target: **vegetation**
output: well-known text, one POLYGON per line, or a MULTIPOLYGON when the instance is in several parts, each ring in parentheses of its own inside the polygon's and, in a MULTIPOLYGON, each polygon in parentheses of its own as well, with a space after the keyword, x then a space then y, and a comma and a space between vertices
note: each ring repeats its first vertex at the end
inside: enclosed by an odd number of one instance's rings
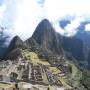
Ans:
POLYGON ((72 79, 76 80, 80 80, 81 76, 82 78, 82 72, 74 65, 76 64, 72 64, 72 79))
POLYGON ((82 73, 83 71, 81 83, 86 87, 84 88, 88 88, 86 89, 90 90, 90 71, 85 69, 83 69, 82 73))
POLYGON ((49 70, 52 71, 53 74, 57 74, 61 72, 58 68, 54 67, 49 67, 49 70))
POLYGON ((36 53, 32 52, 27 51, 29 50, 24 50, 23 53, 25 57, 29 60, 30 60, 34 63, 37 63, 45 65, 51 65, 46 61, 48 60, 41 60, 36 53))

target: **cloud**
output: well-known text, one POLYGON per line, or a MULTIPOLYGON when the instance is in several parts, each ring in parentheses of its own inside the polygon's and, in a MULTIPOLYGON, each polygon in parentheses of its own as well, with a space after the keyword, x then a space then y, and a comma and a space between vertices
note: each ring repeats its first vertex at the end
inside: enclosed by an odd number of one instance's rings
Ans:
POLYGON ((71 23, 66 26, 64 31, 67 36, 73 36, 74 35, 79 31, 76 29, 80 26, 81 22, 82 22, 86 21, 81 17, 77 17, 79 18, 75 18, 75 19, 71 21, 71 23))
POLYGON ((86 24, 88 25, 85 25, 85 31, 90 31, 90 24, 86 24))
POLYGON ((4 4, 0 6, 0 24, 2 23, 1 20, 2 21, 4 13, 6 9, 6 8, 5 4, 4 4))
POLYGON ((40 4, 41 7, 45 6, 44 5, 45 0, 37 0, 38 4, 40 4))
POLYGON ((7 35, 5 35, 5 28, 1 27, 0 28, 0 47, 3 47, 7 45, 7 43, 9 36, 7 35))
POLYGON ((45 18, 49 19, 52 23, 55 28, 57 32, 61 33, 63 35, 65 34, 70 36, 75 34, 77 30, 76 29, 84 19, 86 20, 90 19, 90 0, 4 0, 4 2, 0 8, 0 21, 2 25, 7 27, 9 29, 5 30, 5 35, 10 35, 12 37, 16 35, 18 35, 24 40, 30 37, 33 33, 36 27, 41 20, 45 18), (64 29, 60 28, 59 21, 64 18, 68 19, 72 22, 69 24, 67 24, 67 25, 64 29))
POLYGON ((40 22, 42 15, 42 10, 38 4, 38 3, 33 0, 22 0, 22 2, 17 5, 17 16, 15 21, 14 24, 13 28, 14 28, 16 35, 17 33, 20 37, 21 35, 21 38, 25 39, 31 36, 39 22, 40 22))
POLYGON ((68 36, 68 37, 73 36, 77 33, 79 29, 77 28, 81 26, 81 22, 82 23, 84 24, 83 22, 86 22, 85 24, 86 25, 86 23, 88 23, 88 22, 85 21, 86 20, 82 17, 76 17, 73 19, 69 20, 69 23, 65 26, 63 27, 65 28, 60 27, 59 22, 57 20, 55 24, 54 22, 54 26, 56 29, 56 31, 63 35, 68 36))
POLYGON ((3 15, 2 22, 2 26, 5 26, 9 28, 12 28, 14 21, 15 23, 17 12, 17 5, 18 5, 19 1, 18 2, 18 4, 17 1, 15 0, 7 0, 9 1, 5 0, 5 2, 4 3, 6 8, 4 14, 3 15))
POLYGON ((81 22, 86 21, 84 20, 89 20, 90 18, 90 10, 89 12, 90 8, 90 3, 89 3, 90 1, 88 0, 46 0, 45 3, 44 9, 46 14, 46 16, 52 23, 53 21, 54 26, 58 32, 62 34, 62 35, 71 36, 75 35, 77 32, 77 30, 76 29, 80 26, 81 22), (59 21, 62 19, 70 20, 71 23, 67 24, 68 25, 64 28, 59 27, 59 21), (55 22, 57 23, 54 23, 55 22))
POLYGON ((20 36, 23 40, 27 39, 27 38, 31 37, 31 36, 39 22, 40 22, 43 15, 41 6, 38 4, 38 1, 41 1, 39 0, 34 1, 36 0, 17 0, 19 1, 13 0, 6 1, 8 0, 6 0, 3 5, 7 8, 4 9, 3 11, 3 6, 2 5, 0 11, 2 11, 4 12, 1 12, 0 16, 3 16, 0 18, 1 24, 1 26, 6 27, 8 28, 5 30, 4 29, 4 34, 8 36, 8 34, 11 38, 10 39, 16 35, 20 36))
POLYGON ((46 12, 48 18, 52 20, 56 20, 64 16, 68 15, 81 16, 85 14, 90 14, 89 9, 90 11, 90 2, 89 4, 90 1, 88 0, 46 0, 45 3, 44 8, 46 12))

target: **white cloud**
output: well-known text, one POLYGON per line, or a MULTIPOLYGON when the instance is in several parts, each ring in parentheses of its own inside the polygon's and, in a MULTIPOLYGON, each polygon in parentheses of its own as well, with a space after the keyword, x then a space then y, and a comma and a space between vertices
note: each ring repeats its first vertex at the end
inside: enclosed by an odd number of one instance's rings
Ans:
POLYGON ((59 22, 58 20, 53 22, 53 26, 55 27, 56 31, 60 33, 62 35, 68 36, 68 37, 73 36, 79 31, 77 29, 80 25, 80 23, 85 21, 86 20, 82 17, 74 17, 74 18, 70 20, 70 24, 66 24, 68 25, 63 29, 60 27, 59 22))
POLYGON ((59 19, 59 18, 69 14, 70 15, 82 16, 82 15, 86 14, 90 14, 89 9, 90 11, 90 1, 88 0, 46 0, 45 3, 44 9, 45 9, 47 16, 49 19, 54 20, 59 19))
POLYGON ((4 13, 6 9, 6 5, 4 3, 1 7, 0 5, 0 25, 1 23, 1 22, 3 18, 4 13))
POLYGON ((86 32, 87 31, 90 31, 90 24, 87 24, 85 27, 86 32))
POLYGON ((75 35, 77 32, 76 28, 79 26, 82 21, 85 21, 85 19, 90 19, 90 1, 88 0, 46 0, 45 3, 44 9, 45 9, 46 16, 49 20, 53 22, 57 22, 58 23, 54 23, 54 25, 57 31, 61 33, 62 35, 71 36, 75 35), (67 19, 69 18, 69 19, 71 18, 67 16, 72 16, 71 19, 71 23, 66 26, 65 29, 66 30, 64 30, 59 27, 59 22, 57 21, 64 17, 67 19))
POLYGON ((75 18, 75 19, 71 21, 71 23, 66 26, 64 31, 65 35, 70 36, 72 36, 76 34, 78 30, 77 29, 79 26, 81 22, 85 21, 85 19, 81 17, 79 17, 75 18))
POLYGON ((42 16, 42 12, 41 14, 42 10, 38 4, 33 0, 22 0, 22 3, 19 3, 17 6, 18 11, 17 9, 17 15, 16 19, 14 23, 14 27, 16 34, 17 34, 23 38, 24 39, 25 39, 31 36, 37 25, 40 21, 41 20, 40 17, 42 16))
POLYGON ((26 39, 30 37, 34 31, 39 22, 44 18, 48 18, 53 24, 53 25, 57 31, 61 33, 62 34, 73 35, 77 32, 76 31, 75 29, 79 26, 81 21, 87 17, 88 20, 90 17, 89 18, 90 12, 90 0, 45 0, 43 4, 43 7, 41 7, 41 3, 39 4, 38 2, 42 1, 40 0, 6 0, 6 1, 3 7, 1 7, 0 12, 0 18, 1 16, 0 20, 4 26, 5 25, 11 27, 11 28, 8 33, 12 33, 9 35, 13 36, 18 35, 23 39, 25 40, 26 39), (68 15, 69 17, 69 15, 75 18, 76 19, 71 19, 71 24, 68 24, 66 28, 65 26, 65 30, 61 29, 59 26, 59 25, 58 21, 62 18, 68 15))
POLYGON ((59 21, 57 21, 53 23, 53 27, 57 30, 55 31, 58 32, 62 35, 64 35, 64 31, 60 26, 58 22, 59 21))
POLYGON ((37 25, 40 21, 43 15, 42 10, 42 9, 37 2, 37 0, 36 1, 32 0, 17 0, 19 1, 14 0, 11 0, 7 1, 4 3, 6 8, 4 12, 5 13, 0 13, 3 14, 0 20, 1 20, 2 26, 5 26, 9 28, 10 29, 5 30, 5 33, 7 33, 7 35, 11 35, 11 37, 16 36, 14 35, 19 35, 21 38, 25 40, 26 39, 30 37, 34 31, 37 25))

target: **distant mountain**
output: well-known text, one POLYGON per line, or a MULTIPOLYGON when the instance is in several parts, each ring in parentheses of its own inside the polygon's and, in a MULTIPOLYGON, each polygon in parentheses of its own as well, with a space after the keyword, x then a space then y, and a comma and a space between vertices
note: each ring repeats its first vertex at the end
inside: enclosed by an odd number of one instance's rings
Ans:
POLYGON ((84 42, 86 45, 87 46, 90 48, 90 41, 89 43, 90 37, 90 32, 83 31, 79 31, 75 36, 76 37, 84 42))
POLYGON ((22 40, 21 40, 19 36, 15 36, 11 41, 8 47, 6 54, 6 58, 11 59, 16 59, 18 57, 19 54, 21 57, 20 51, 21 53, 20 49, 25 49, 26 47, 26 46, 22 40), (16 58, 15 57, 16 55, 16 58))
POLYGON ((83 43, 83 41, 75 37, 63 37, 62 46, 64 50, 64 52, 65 52, 67 57, 69 58, 67 59, 72 59, 73 61, 73 57, 77 63, 81 66, 85 68, 89 68, 90 65, 88 61, 89 57, 89 51, 90 51, 88 47, 83 43))
POLYGON ((8 50, 9 52, 17 48, 24 48, 25 44, 24 46, 24 43, 19 36, 15 36, 11 41, 9 45, 8 50))
POLYGON ((73 57, 78 60, 81 60, 82 61, 87 59, 88 49, 83 42, 75 37, 63 37, 63 39, 62 46, 65 51, 70 52, 73 57))

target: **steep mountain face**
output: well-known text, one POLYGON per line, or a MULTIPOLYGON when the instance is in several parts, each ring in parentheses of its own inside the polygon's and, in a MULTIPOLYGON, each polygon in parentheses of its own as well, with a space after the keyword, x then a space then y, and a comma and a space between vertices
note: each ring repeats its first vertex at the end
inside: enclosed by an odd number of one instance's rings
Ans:
POLYGON ((63 37, 62 47, 63 47, 65 51, 70 52, 70 53, 75 59, 83 61, 83 60, 87 60, 88 50, 88 49, 81 40, 78 39, 74 37, 63 37))
POLYGON ((76 37, 79 39, 81 39, 86 45, 87 46, 90 48, 90 41, 89 43, 90 37, 90 32, 83 31, 79 31, 75 36, 76 37))
POLYGON ((84 44, 82 40, 78 39, 75 37, 63 37, 62 46, 64 50, 64 51, 66 54, 66 55, 68 58, 73 60, 74 58, 75 60, 79 65, 80 67, 89 68, 90 65, 88 61, 89 61, 90 57, 89 59, 89 51, 90 51, 86 45, 84 44))
POLYGON ((89 68, 90 70, 90 49, 88 55, 88 60, 89 68))
POLYGON ((29 39, 25 42, 29 42, 31 38, 33 39, 35 40, 37 44, 47 52, 51 53, 62 54, 63 50, 62 52, 61 43, 60 44, 59 40, 57 36, 57 34, 53 28, 50 22, 46 19, 44 19, 44 20, 40 22, 40 23, 37 27, 34 33, 30 39, 29 39))
POLYGON ((27 40, 25 42, 28 48, 34 51, 34 49, 39 48, 40 48, 38 44, 35 39, 33 39, 32 37, 27 40))
POLYGON ((13 50, 7 54, 6 59, 12 60, 16 60, 21 57, 22 58, 23 57, 22 50, 21 52, 20 48, 17 48, 13 50))

